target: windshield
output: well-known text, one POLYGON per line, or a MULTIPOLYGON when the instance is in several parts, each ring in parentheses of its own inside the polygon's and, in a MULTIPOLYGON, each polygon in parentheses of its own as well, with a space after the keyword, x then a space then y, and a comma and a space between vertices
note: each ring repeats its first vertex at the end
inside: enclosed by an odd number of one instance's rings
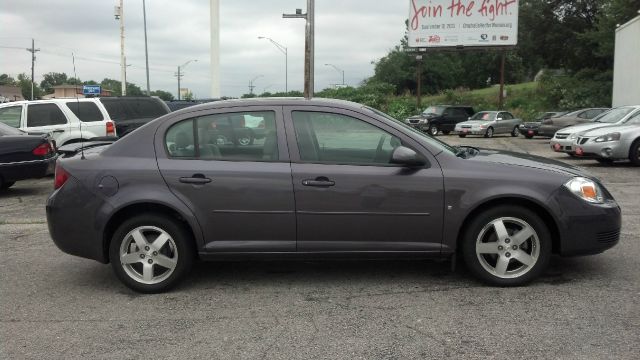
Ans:
POLYGON ((627 115, 637 109, 633 107, 619 107, 621 108, 616 108, 609 111, 596 118, 593 122, 608 123, 616 123, 623 119, 627 115))
POLYGON ((498 113, 492 112, 480 112, 478 113, 477 113, 470 118, 470 120, 492 120, 496 117, 494 116, 498 113))
POLYGON ((362 107, 372 112, 377 115, 381 116, 401 126, 406 130, 410 132, 419 136, 419 137, 440 150, 449 152, 453 154, 456 154, 460 151, 454 147, 428 135, 394 118, 387 114, 373 108, 366 106, 362 107))
POLYGON ((446 108, 447 107, 439 106, 431 106, 429 107, 423 111, 423 114, 427 115, 431 114, 436 115, 441 115, 444 111, 446 108))

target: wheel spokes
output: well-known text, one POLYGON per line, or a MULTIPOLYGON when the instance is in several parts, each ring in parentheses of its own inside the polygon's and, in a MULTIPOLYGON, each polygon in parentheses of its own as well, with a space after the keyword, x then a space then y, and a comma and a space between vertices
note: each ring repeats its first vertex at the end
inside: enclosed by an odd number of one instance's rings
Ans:
POLYGON ((534 235, 534 232, 532 228, 527 226, 522 229, 515 234, 511 236, 511 238, 514 244, 518 246, 522 245, 522 244, 534 235))
POLYGON ((498 245, 496 242, 491 242, 489 243, 477 243, 476 246, 476 252, 479 254, 499 254, 498 245))
POLYGON ((151 245, 151 247, 157 251, 161 250, 170 238, 170 236, 166 233, 161 233, 151 245))
POLYGON ((176 260, 163 255, 159 255, 154 257, 155 263, 158 265, 171 270, 175 268, 177 262, 176 260))
POLYGON ((138 229, 137 229, 130 234, 133 238, 139 250, 143 250, 148 244, 144 236, 140 230, 138 229))
POLYGON ((496 274, 503 276, 506 274, 510 259, 509 259, 505 257, 501 256, 499 257, 498 257, 495 269, 496 274))
POLYGON ((494 220, 493 225, 494 229, 496 233, 496 235, 499 241, 503 241, 507 238, 509 237, 506 227, 502 219, 499 219, 495 221, 494 220))
POLYGON ((143 280, 149 282, 150 282, 153 280, 153 276, 154 272, 153 269, 154 265, 153 264, 145 263, 143 261, 143 280))
POLYGON ((514 253, 514 258, 518 261, 524 265, 528 266, 532 266, 535 262, 535 259, 531 256, 523 251, 518 251, 514 253))
POLYGON ((137 263, 142 261, 142 259, 140 256, 141 253, 136 252, 134 253, 123 254, 120 256, 120 260, 122 264, 132 264, 137 263))

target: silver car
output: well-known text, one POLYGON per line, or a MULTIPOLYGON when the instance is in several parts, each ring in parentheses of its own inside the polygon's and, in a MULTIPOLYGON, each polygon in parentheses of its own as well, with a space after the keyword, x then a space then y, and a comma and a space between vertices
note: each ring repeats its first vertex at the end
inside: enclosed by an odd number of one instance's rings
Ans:
POLYGON ((613 109, 595 118, 593 123, 589 123, 581 124, 564 128, 558 131, 550 141, 551 149, 556 152, 563 152, 572 156, 576 156, 574 143, 580 134, 588 131, 604 127, 623 124, 638 111, 640 111, 640 105, 636 106, 624 106, 613 109))
POLYGON ((588 131, 580 135, 576 140, 574 144, 577 156, 595 157, 599 162, 606 163, 610 163, 616 160, 624 160, 629 159, 635 166, 640 166, 640 111, 636 111, 623 125, 617 126, 611 126, 588 131))
POLYGON ((523 122, 521 119, 517 118, 510 113, 505 111, 485 111, 477 113, 464 122, 458 123, 455 128, 455 130, 462 139, 468 135, 481 135, 487 138, 491 138, 496 134, 509 134, 514 137, 519 136, 519 127, 523 122))

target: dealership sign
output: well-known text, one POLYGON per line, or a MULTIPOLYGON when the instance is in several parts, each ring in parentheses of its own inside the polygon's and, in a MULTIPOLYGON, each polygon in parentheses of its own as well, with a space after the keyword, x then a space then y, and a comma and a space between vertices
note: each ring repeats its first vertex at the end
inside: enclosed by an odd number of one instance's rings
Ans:
POLYGON ((519 0, 410 0, 408 43, 409 47, 451 47, 462 46, 466 47, 481 46, 512 46, 517 44, 519 0))

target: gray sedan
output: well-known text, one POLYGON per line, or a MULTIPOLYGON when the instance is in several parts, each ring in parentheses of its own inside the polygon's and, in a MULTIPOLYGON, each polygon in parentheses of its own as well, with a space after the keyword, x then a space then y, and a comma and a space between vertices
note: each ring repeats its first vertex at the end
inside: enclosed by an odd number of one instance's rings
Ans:
POLYGON ((510 113, 505 111, 486 111, 482 112, 479 112, 469 118, 469 120, 456 125, 455 130, 459 136, 464 138, 468 135, 481 135, 485 137, 490 138, 497 134, 509 134, 514 137, 519 136, 519 126, 523 123, 522 120, 515 117, 510 113))
POLYGON ((575 141, 576 155, 596 158, 599 162, 606 163, 610 163, 617 160, 630 160, 633 165, 640 166, 640 112, 638 112, 623 125, 606 127, 593 130, 582 133, 575 141))
POLYGON ((618 244, 621 226, 621 210, 612 196, 598 180, 577 168, 536 156, 467 147, 452 147, 371 108, 358 104, 328 99, 259 99, 217 102, 186 108, 155 120, 108 146, 94 144, 79 154, 66 149, 64 158, 57 163, 54 188, 46 206, 49 230, 54 243, 66 253, 111 264, 116 276, 127 286, 139 292, 161 292, 180 283, 196 260, 263 259, 287 259, 412 257, 455 259, 459 253, 474 276, 492 285, 517 286, 532 281, 543 272, 553 254, 567 256, 597 254, 618 244), (217 142, 213 126, 240 114, 264 120, 265 138, 246 146, 217 142))

